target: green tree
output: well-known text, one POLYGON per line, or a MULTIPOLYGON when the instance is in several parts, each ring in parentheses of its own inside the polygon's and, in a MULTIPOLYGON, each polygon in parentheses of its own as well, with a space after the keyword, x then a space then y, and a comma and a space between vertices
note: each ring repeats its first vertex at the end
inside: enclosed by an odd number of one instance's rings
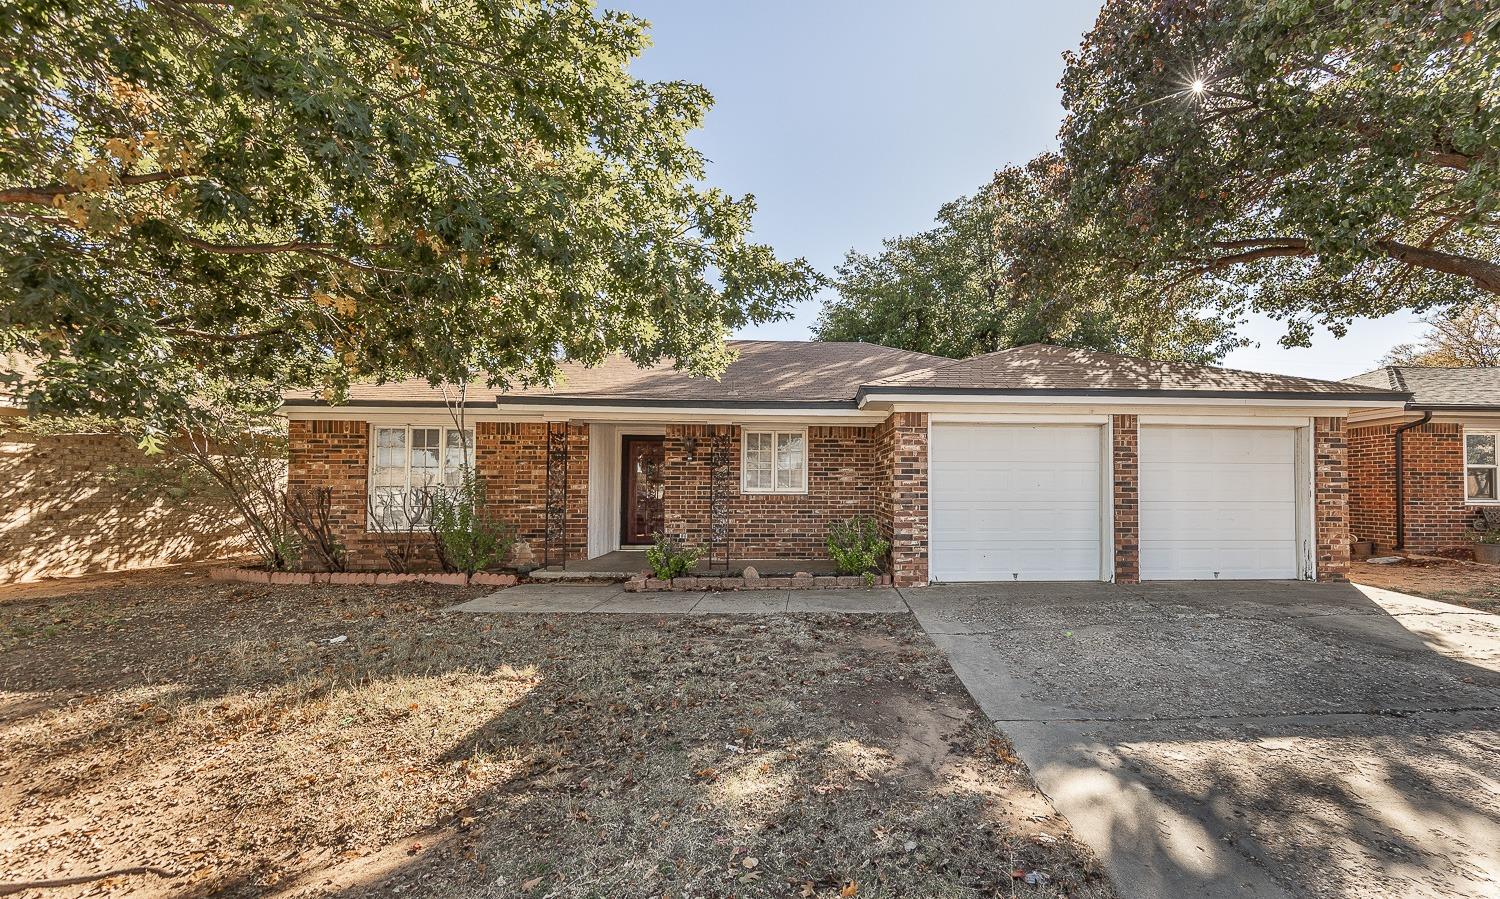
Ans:
POLYGON ((667 358, 694 372, 714 373, 728 361, 722 339, 735 326, 780 316, 787 303, 812 295, 818 278, 802 260, 783 261, 749 237, 754 202, 703 184, 704 160, 686 141, 712 101, 704 87, 684 82, 646 83, 626 71, 648 41, 646 22, 577 0, 145 0, 17 0, 0 11, 0 350, 39 360, 35 379, 0 371, 39 408, 173 420, 207 384, 316 385, 336 397, 352 379, 414 374, 451 382, 478 368, 502 383, 548 378, 561 357, 592 363, 617 350, 643 363, 667 358))
POLYGON ((1061 133, 1071 227, 1090 233, 1083 251, 1115 270, 1155 279, 1163 292, 1196 283, 1224 304, 1245 304, 1287 321, 1289 344, 1305 343, 1318 323, 1340 334, 1355 317, 1471 304, 1500 294, 1500 7, 1475 0, 1319 0, 1119 0, 1107 4, 1078 51, 1068 55, 1062 86, 1067 114, 1061 133))
POLYGON ((838 296, 824 303, 815 333, 822 340, 858 340, 960 358, 1036 341, 1182 361, 1212 362, 1241 342, 1233 338, 1234 309, 1210 308, 1213 300, 1192 284, 1165 295, 1152 282, 1097 265, 1085 251, 1088 233, 1063 221, 1057 158, 1043 155, 1026 167, 1007 167, 976 193, 943 206, 932 230, 887 240, 877 255, 849 252, 835 282, 838 296))
POLYGON ((1500 367, 1500 302, 1443 310, 1424 319, 1429 327, 1418 342, 1396 346, 1386 355, 1385 364, 1407 366, 1448 367, 1500 367))

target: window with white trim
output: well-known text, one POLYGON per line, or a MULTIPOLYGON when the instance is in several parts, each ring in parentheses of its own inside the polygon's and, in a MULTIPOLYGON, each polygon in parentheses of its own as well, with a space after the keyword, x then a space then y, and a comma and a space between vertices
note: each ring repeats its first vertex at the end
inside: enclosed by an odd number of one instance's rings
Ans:
POLYGON ((805 430, 760 429, 756 430, 745 429, 742 433, 742 493, 807 493, 807 436, 805 430))
POLYGON ((386 529, 425 527, 428 523, 429 497, 434 490, 455 488, 461 485, 465 467, 472 468, 474 461, 474 430, 443 427, 406 426, 374 426, 373 430, 370 478, 370 528, 378 523, 386 529))
POLYGON ((1464 434, 1465 450, 1465 489, 1466 501, 1473 503, 1491 503, 1500 502, 1500 467, 1497 463, 1497 451, 1500 447, 1500 430, 1478 430, 1466 429, 1464 434))

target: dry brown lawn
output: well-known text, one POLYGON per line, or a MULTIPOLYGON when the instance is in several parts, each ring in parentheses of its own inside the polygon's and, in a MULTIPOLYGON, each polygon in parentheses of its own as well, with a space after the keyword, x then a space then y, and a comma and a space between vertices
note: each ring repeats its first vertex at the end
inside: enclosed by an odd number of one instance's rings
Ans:
POLYGON ((443 608, 479 593, 414 585, 390 589, 219 586, 180 572, 0 601, 0 895, 22 884, 79 878, 73 886, 20 888, 23 896, 133 895, 697 896, 1108 896, 1110 887, 909 616, 699 617, 463 614, 443 608), (1015 878, 1033 870, 1051 878, 1038 888, 1015 878))
POLYGON ((1432 558, 1419 558, 1384 564, 1352 562, 1349 578, 1352 582, 1466 606, 1494 613, 1500 613, 1500 566, 1478 564, 1473 562, 1432 558))

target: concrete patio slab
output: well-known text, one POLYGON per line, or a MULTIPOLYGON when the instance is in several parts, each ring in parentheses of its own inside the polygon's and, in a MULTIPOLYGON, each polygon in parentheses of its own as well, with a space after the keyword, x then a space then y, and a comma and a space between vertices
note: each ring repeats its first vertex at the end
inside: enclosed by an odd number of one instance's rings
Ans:
POLYGON ((620 584, 522 584, 454 606, 450 611, 491 613, 502 612, 588 612, 624 592, 620 584))
POLYGON ((878 587, 866 589, 813 590, 787 590, 787 611, 793 613, 891 614, 909 611, 899 592, 893 587, 878 587))
POLYGON ((1500 896, 1500 755, 1500 616, 1347 584, 1213 582, 1139 585, 1059 584, 954 585, 901 592, 981 708, 1008 734, 1039 785, 1104 861, 1121 895, 1148 899, 1185 897, 1362 898, 1500 896))
POLYGON ((693 609, 693 614, 779 614, 787 611, 787 591, 779 590, 754 591, 709 593, 695 594, 702 598, 693 609))
POLYGON ((591 613, 638 614, 687 614, 703 599, 703 594, 695 593, 635 593, 623 592, 618 595, 593 608, 591 613))

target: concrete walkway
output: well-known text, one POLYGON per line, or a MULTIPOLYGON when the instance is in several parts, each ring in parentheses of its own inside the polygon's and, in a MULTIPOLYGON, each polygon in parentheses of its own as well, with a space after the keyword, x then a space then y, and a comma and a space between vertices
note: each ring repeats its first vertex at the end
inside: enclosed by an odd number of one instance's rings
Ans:
POLYGON ((1239 897, 1315 899, 1500 896, 1500 616, 1386 591, 1344 584, 1213 582, 1138 585, 1046 584, 957 585, 902 591, 912 610, 983 710, 1009 736, 1042 790, 1104 862, 1120 894, 1135 899, 1239 897))
POLYGON ((768 590, 725 592, 683 592, 637 593, 625 592, 620 584, 523 584, 452 607, 450 611, 485 613, 555 613, 680 614, 767 614, 800 613, 889 614, 909 611, 900 593, 893 588, 822 590, 768 590))

